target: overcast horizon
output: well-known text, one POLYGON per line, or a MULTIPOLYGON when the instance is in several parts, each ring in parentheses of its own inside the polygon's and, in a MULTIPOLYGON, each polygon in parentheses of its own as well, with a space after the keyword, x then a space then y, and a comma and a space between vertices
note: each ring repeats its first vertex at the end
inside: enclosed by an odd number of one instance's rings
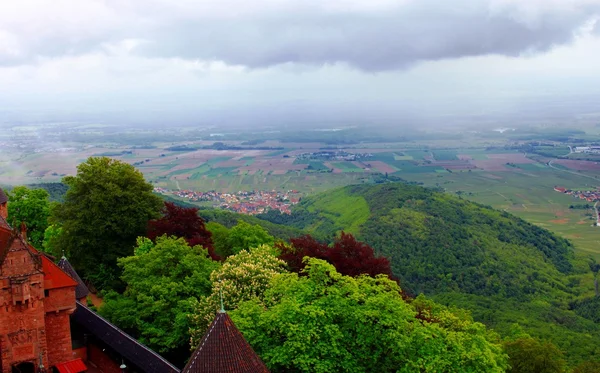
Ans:
POLYGON ((450 3, 430 0, 335 0, 323 2, 312 0, 206 1, 126 0, 24 0, 0 4, 0 108, 1 122, 25 120, 55 120, 85 117, 109 120, 135 118, 134 122, 159 122, 170 118, 190 122, 250 124, 290 119, 308 123, 352 121, 359 124, 377 122, 389 124, 422 123, 433 124, 441 118, 459 118, 463 121, 521 116, 526 120, 572 117, 599 113, 594 104, 600 99, 600 0, 458 0, 450 3))

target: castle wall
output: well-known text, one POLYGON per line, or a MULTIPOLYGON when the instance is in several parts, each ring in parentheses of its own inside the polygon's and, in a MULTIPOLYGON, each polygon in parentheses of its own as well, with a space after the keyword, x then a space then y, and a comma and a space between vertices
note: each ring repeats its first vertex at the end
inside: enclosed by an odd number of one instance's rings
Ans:
POLYGON ((48 341, 48 347, 47 351, 48 355, 48 362, 49 366, 53 366, 56 364, 74 359, 72 349, 69 313, 65 311, 55 312, 47 313, 45 317, 45 328, 48 341))
POLYGON ((46 291, 46 298, 44 299, 44 303, 45 313, 54 312, 68 310, 72 313, 75 309, 76 305, 75 292, 74 288, 61 288, 57 289, 53 289, 46 291))

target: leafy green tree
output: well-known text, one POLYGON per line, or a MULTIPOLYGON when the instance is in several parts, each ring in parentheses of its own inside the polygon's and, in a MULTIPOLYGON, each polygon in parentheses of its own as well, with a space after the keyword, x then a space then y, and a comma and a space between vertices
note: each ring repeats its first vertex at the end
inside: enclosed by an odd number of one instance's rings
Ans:
POLYGON ((121 285, 113 279, 119 278, 117 258, 133 255, 133 249, 137 237, 145 234, 149 220, 158 217, 163 204, 160 198, 152 193, 152 185, 146 182, 142 174, 132 166, 126 163, 105 157, 91 157, 85 162, 79 165, 76 176, 64 177, 63 182, 69 186, 64 202, 52 209, 51 222, 62 228, 58 243, 68 254, 71 261, 84 276, 93 281, 95 286, 102 289, 112 288, 121 285))
POLYGON ((195 307, 195 311, 192 316, 193 323, 192 332, 192 346, 196 345, 201 339, 206 329, 215 317, 216 311, 220 309, 222 296, 224 306, 226 310, 234 310, 240 302, 256 298, 261 300, 273 277, 281 273, 285 273, 285 262, 277 258, 274 247, 263 245, 257 247, 241 251, 237 254, 228 257, 220 268, 214 271, 210 276, 213 286, 211 295, 200 299, 195 307))
POLYGON ((41 249, 44 238, 44 233, 48 225, 48 218, 50 214, 50 208, 49 195, 47 191, 43 189, 30 189, 24 186, 19 186, 7 193, 9 200, 8 207, 9 219, 15 227, 24 222, 27 228, 27 236, 30 243, 35 247, 41 249))
POLYGON ((322 260, 310 258, 305 269, 306 277, 294 273, 275 276, 261 301, 255 299, 241 303, 237 310, 230 312, 233 320, 249 342, 273 372, 313 372, 317 373, 346 372, 504 372, 507 367, 507 359, 496 335, 486 330, 485 326, 465 316, 456 315, 442 307, 421 299, 420 306, 427 305, 433 323, 417 318, 417 311, 402 299, 398 284, 381 274, 375 278, 364 276, 353 278, 339 274, 332 265, 322 260))
POLYGON ((52 224, 47 227, 45 231, 42 246, 42 250, 45 252, 58 257, 58 256, 62 255, 62 250, 60 247, 59 240, 62 233, 62 228, 56 225, 52 224))
POLYGON ((600 372, 600 361, 590 361, 582 363, 575 368, 572 373, 596 373, 600 372))
POLYGON ((228 242, 229 230, 228 228, 221 224, 216 222, 207 222, 206 225, 206 229, 211 232, 212 236, 213 246, 216 254, 222 257, 226 257, 226 254, 231 252, 228 242))
POLYGON ((99 312, 113 323, 137 337, 143 343, 160 352, 165 352, 181 349, 189 352, 190 322, 188 316, 199 298, 209 295, 211 291, 210 273, 219 267, 219 263, 211 260, 206 249, 199 246, 189 247, 185 239, 164 236, 156 238, 156 245, 149 240, 139 239, 136 255, 119 259, 119 266, 123 268, 122 280, 128 285, 122 295, 112 291, 105 296, 104 303, 99 312))
POLYGON ((257 247, 264 244, 272 246, 274 243, 274 238, 263 228, 259 225, 252 225, 243 221, 239 221, 237 225, 230 229, 227 239, 227 250, 229 250, 228 255, 235 254, 242 250, 246 250, 253 247, 257 247))
POLYGON ((562 353, 553 343, 546 341, 541 341, 527 336, 523 336, 514 340, 509 340, 504 343, 505 349, 509 356, 510 369, 506 372, 515 373, 561 373, 565 371, 566 362, 563 360, 562 353))
POLYGON ((594 260, 589 263, 590 270, 592 271, 592 272, 594 276, 594 282, 595 296, 600 298, 600 294, 598 282, 598 274, 600 271, 600 263, 598 263, 594 260))

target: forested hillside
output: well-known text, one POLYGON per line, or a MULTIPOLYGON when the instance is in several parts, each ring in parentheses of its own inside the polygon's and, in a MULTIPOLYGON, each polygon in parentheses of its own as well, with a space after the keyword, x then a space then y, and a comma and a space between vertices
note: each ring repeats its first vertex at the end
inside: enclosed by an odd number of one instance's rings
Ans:
POLYGON ((570 242, 510 214, 439 192, 417 186, 397 183, 371 186, 363 185, 346 187, 306 198, 295 209, 291 217, 270 213, 260 217, 275 223, 281 223, 322 236, 335 234, 341 230, 349 231, 390 259, 393 272, 407 292, 415 295, 423 293, 442 303, 470 309, 476 320, 482 321, 506 334, 518 323, 531 334, 550 339, 564 350, 570 360, 575 361, 600 353, 600 326, 588 312, 574 312, 570 309, 581 292, 578 286, 582 274, 574 269, 573 250, 570 242))

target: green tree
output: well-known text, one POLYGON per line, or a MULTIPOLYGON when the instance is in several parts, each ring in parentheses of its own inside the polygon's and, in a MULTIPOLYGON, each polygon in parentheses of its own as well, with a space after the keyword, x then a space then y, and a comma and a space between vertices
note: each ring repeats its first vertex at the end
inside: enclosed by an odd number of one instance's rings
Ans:
POLYGON ((64 177, 63 182, 69 186, 64 202, 52 209, 51 222, 63 229, 58 241, 59 246, 68 253, 72 262, 83 275, 94 282, 95 286, 102 289, 113 288, 120 285, 115 279, 120 275, 116 264, 118 258, 132 255, 136 238, 145 234, 148 221, 158 217, 163 204, 160 198, 152 193, 152 186, 144 180, 143 174, 127 163, 105 157, 92 157, 78 166, 76 176, 64 177))
POLYGON ((235 309, 240 302, 256 298, 260 300, 274 276, 285 272, 285 262, 277 258, 274 247, 262 245, 258 247, 240 251, 239 253, 228 257, 221 267, 213 272, 210 277, 213 286, 211 295, 200 299, 195 306, 195 311, 192 316, 193 324, 192 330, 193 346, 197 344, 204 334, 206 329, 213 320, 216 312, 220 308, 222 296, 224 306, 226 310, 235 309))
POLYGON ((211 232, 212 236, 213 246, 216 254, 224 258, 231 253, 228 242, 229 230, 228 228, 221 224, 216 222, 207 222, 206 225, 206 229, 211 232))
POLYGON ((509 356, 510 369, 506 372, 515 373, 561 373, 565 371, 565 362, 562 356, 562 352, 553 344, 547 341, 540 341, 534 338, 527 336, 523 336, 514 340, 509 340, 504 343, 505 349, 509 356))
POLYGON ((228 255, 235 254, 242 250, 246 250, 253 247, 257 247, 264 244, 272 246, 274 243, 274 238, 263 228, 259 225, 252 225, 243 221, 239 221, 237 225, 230 229, 227 239, 227 250, 229 250, 228 255))
POLYGON ((119 259, 119 266, 123 268, 122 280, 128 285, 122 295, 112 291, 105 296, 104 303, 99 312, 113 323, 137 337, 143 343, 160 352, 167 352, 179 349, 189 351, 189 335, 190 322, 188 316, 199 298, 209 295, 211 291, 210 273, 219 267, 219 263, 211 260, 206 249, 199 246, 189 247, 184 238, 179 238, 162 236, 157 239, 155 244, 148 240, 139 240, 139 245, 136 249, 136 255, 119 259))
POLYGON ((231 317, 249 342, 273 372, 313 372, 317 373, 346 372, 504 372, 507 367, 507 359, 496 335, 486 330, 485 326, 463 315, 456 315, 445 309, 421 298, 418 303, 420 308, 426 306, 430 321, 418 317, 417 309, 401 299, 399 286, 385 276, 353 278, 339 274, 332 265, 322 260, 310 258, 303 277, 295 273, 275 276, 260 302, 256 299, 240 303, 237 310, 231 312, 231 317))
POLYGON ((45 252, 58 257, 62 255, 62 250, 60 246, 59 240, 62 233, 62 228, 56 225, 52 224, 47 227, 45 231, 42 246, 42 250, 45 252))
POLYGON ((44 233, 48 225, 48 219, 50 212, 49 193, 43 189, 30 189, 24 186, 19 186, 7 193, 9 200, 8 207, 9 219, 13 225, 17 226, 24 222, 27 228, 27 236, 30 243, 35 247, 41 249, 44 238, 44 233))
POLYGON ((575 368, 572 373, 596 373, 600 372, 600 361, 590 361, 582 363, 575 368))

